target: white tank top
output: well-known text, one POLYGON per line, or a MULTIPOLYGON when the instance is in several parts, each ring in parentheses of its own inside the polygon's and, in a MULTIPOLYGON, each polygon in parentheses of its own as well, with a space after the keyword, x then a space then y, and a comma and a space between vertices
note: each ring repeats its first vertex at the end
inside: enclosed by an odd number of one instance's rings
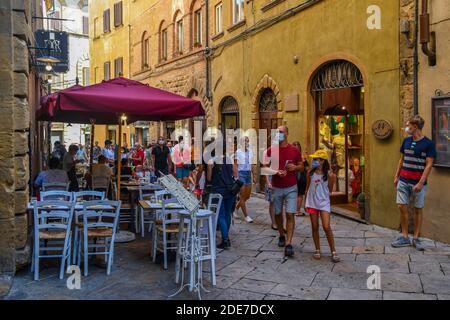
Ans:
POLYGON ((309 188, 307 192, 307 196, 305 206, 307 208, 313 208, 322 211, 331 212, 330 203, 330 192, 328 186, 328 180, 326 181, 323 180, 323 175, 314 173, 311 177, 311 180, 309 188))

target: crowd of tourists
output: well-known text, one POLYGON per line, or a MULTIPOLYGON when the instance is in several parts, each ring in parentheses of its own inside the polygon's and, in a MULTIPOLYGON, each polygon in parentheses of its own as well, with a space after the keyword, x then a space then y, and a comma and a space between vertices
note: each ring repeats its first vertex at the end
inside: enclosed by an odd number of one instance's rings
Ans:
MULTIPOLYGON (((178 141, 167 141, 162 135, 155 143, 151 143, 145 148, 138 143, 129 149, 125 144, 121 151, 121 174, 139 178, 147 175, 158 176, 172 174, 182 183, 185 188, 193 192, 199 200, 206 201, 208 194, 215 193, 221 194, 223 199, 218 219, 222 240, 217 247, 224 249, 230 248, 231 244, 229 233, 233 218, 238 220, 240 211, 247 224, 254 222, 246 205, 256 181, 256 162, 248 136, 240 139, 236 144, 233 154, 227 154, 221 144, 216 144, 209 160, 205 159, 204 154, 198 155, 194 152, 193 141, 185 141, 183 136, 178 137, 178 141), (199 156, 203 157, 202 161, 196 161, 199 156)), ((264 153, 264 166, 273 170, 258 182, 265 185, 264 191, 268 205, 272 229, 279 233, 278 246, 284 249, 285 256, 290 257, 294 255, 294 234, 296 217, 308 215, 311 223, 312 236, 315 246, 314 259, 321 259, 321 251, 319 230, 320 220, 330 248, 332 262, 340 262, 331 226, 331 193, 337 178, 330 165, 327 151, 320 149, 306 157, 299 142, 289 143, 289 131, 287 126, 280 126, 277 130, 277 135, 271 145, 264 153)), ((407 122, 405 130, 408 136, 403 142, 400 150, 401 156, 394 180, 397 191, 397 202, 401 215, 401 236, 392 243, 392 247, 414 246, 419 250, 423 250, 422 242, 419 238, 428 177, 431 171, 436 152, 433 142, 422 134, 424 120, 419 116, 415 116, 407 122), (414 206, 414 218, 415 228, 412 241, 408 235, 408 206, 411 202, 414 206)), ((78 189, 75 171, 76 164, 89 161, 89 148, 72 144, 67 152, 62 144, 56 141, 54 147, 48 170, 41 172, 35 181, 36 188, 47 182, 70 183, 69 191, 78 189)), ((101 177, 109 179, 116 174, 118 157, 118 147, 112 141, 106 140, 102 149, 96 141, 92 151, 94 165, 90 179, 101 177)))

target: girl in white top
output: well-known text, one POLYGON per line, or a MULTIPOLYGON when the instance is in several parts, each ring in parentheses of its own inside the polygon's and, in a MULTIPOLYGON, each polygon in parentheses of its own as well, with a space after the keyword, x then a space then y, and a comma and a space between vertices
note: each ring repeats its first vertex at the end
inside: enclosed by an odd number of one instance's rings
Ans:
POLYGON ((316 250, 313 256, 317 260, 321 258, 320 249, 319 222, 319 214, 322 221, 322 227, 326 235, 332 256, 331 258, 334 263, 341 261, 336 252, 333 234, 330 224, 330 193, 336 180, 335 174, 330 171, 330 166, 328 160, 328 153, 324 150, 317 150, 311 157, 313 160, 307 176, 307 192, 305 205, 307 213, 309 213, 312 227, 312 234, 316 250))

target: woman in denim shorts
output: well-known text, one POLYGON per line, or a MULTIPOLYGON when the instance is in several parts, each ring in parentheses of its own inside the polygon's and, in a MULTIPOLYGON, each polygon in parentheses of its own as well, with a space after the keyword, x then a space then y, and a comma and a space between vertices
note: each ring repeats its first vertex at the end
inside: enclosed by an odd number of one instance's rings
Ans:
POLYGON ((246 202, 250 197, 252 189, 252 170, 253 156, 252 152, 249 147, 249 138, 245 137, 241 142, 240 146, 236 152, 236 159, 238 167, 238 178, 243 184, 240 190, 239 197, 239 201, 236 206, 236 214, 239 208, 241 209, 244 216, 245 221, 249 223, 253 222, 253 219, 248 215, 246 206, 246 202))

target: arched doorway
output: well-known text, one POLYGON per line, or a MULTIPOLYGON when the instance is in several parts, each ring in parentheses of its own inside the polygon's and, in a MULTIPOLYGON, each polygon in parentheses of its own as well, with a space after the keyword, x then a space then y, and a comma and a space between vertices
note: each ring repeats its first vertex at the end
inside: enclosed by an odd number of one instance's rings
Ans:
POLYGON ((235 130, 239 128, 240 123, 239 118, 239 107, 236 99, 231 96, 227 96, 223 98, 220 104, 221 120, 221 131, 224 137, 227 129, 231 129, 235 130))
MULTIPOLYGON (((271 129, 277 129, 279 121, 278 120, 278 105, 275 93, 271 88, 264 88, 261 93, 259 99, 258 105, 259 111, 259 129, 265 129, 267 134, 267 145, 271 145, 271 129)), ((266 181, 264 176, 260 176, 260 186, 259 191, 264 193, 266 181)))
POLYGON ((358 212, 358 196, 363 193, 365 161, 364 154, 364 124, 365 120, 364 103, 364 84, 363 77, 357 66, 347 60, 335 60, 327 63, 318 70, 313 77, 311 87, 311 92, 314 98, 316 119, 315 130, 315 147, 328 151, 330 166, 338 178, 333 188, 331 197, 332 211, 356 218, 362 218, 358 212))

